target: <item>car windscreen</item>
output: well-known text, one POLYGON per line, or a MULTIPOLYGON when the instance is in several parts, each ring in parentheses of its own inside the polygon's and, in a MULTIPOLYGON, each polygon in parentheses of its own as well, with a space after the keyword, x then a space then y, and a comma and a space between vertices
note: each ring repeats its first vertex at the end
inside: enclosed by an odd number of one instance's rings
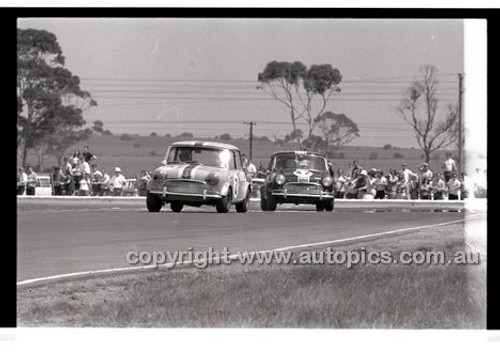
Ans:
POLYGON ((197 163, 209 166, 221 168, 228 168, 231 162, 231 155, 230 151, 226 149, 222 149, 202 147, 174 147, 169 150, 167 160, 167 164, 180 163, 197 163))
POLYGON ((312 155, 283 154, 275 156, 274 164, 274 168, 282 169, 286 170, 303 169, 308 169, 312 170, 323 171, 327 170, 326 161, 324 157, 312 155))

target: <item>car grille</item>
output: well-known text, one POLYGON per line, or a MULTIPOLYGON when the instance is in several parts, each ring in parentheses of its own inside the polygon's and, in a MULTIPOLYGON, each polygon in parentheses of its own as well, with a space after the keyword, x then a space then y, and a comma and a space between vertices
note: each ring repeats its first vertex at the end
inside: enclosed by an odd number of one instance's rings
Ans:
POLYGON ((287 183, 284 187, 287 191, 288 194, 302 194, 306 195, 309 194, 319 194, 322 190, 321 186, 317 184, 313 183, 287 183))
POLYGON ((206 190, 208 191, 208 185, 204 182, 200 181, 188 180, 184 180, 181 179, 177 180, 167 180, 163 185, 166 186, 169 193, 174 193, 197 194, 203 194, 203 191, 206 190))

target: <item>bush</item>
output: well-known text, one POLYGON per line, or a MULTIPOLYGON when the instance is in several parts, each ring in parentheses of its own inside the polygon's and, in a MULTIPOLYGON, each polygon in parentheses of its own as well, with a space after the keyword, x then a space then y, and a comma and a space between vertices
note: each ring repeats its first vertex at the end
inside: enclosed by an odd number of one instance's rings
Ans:
POLYGON ((378 159, 378 153, 376 152, 371 152, 369 155, 369 159, 372 160, 378 159))
POLYGON ((120 138, 123 141, 131 141, 132 139, 132 137, 128 134, 122 134, 120 138))
POLYGON ((102 134, 103 135, 110 136, 114 134, 108 129, 107 129, 103 131, 102 134))
POLYGON ((134 142, 133 146, 134 148, 138 148, 142 146, 141 145, 139 142, 134 142))
POLYGON ((158 136, 156 132, 151 132, 150 137, 157 137, 158 136))
POLYGON ((180 138, 192 138, 195 136, 191 133, 187 132, 184 132, 182 133, 176 137, 180 138))
POLYGON ((229 133, 225 133, 221 135, 220 136, 220 140, 225 141, 231 141, 232 139, 231 135, 229 133))
POLYGON ((154 151, 150 151, 149 154, 151 156, 157 156, 157 155, 156 151, 152 150, 154 151))
POLYGON ((393 146, 391 144, 387 144, 382 147, 384 151, 385 150, 389 150, 393 148, 393 146))
POLYGON ((394 152, 393 155, 393 159, 400 159, 404 158, 404 155, 399 152, 394 152))
POLYGON ((171 137, 171 135, 169 134, 165 134, 164 137, 167 138, 171 137))

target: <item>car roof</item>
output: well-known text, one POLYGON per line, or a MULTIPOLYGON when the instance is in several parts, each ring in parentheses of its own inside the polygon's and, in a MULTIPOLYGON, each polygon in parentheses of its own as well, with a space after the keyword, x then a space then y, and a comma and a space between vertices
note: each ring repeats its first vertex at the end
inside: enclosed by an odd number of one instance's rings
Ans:
POLYGON ((288 151, 278 151, 272 154, 274 155, 271 156, 275 156, 284 154, 305 155, 315 155, 323 157, 325 157, 325 154, 320 152, 312 151, 294 151, 290 150, 288 151))
POLYGON ((223 143, 207 141, 199 141, 194 140, 190 141, 183 141, 172 143, 171 146, 174 147, 184 146, 191 147, 200 147, 217 148, 222 149, 239 150, 239 148, 233 145, 223 143))

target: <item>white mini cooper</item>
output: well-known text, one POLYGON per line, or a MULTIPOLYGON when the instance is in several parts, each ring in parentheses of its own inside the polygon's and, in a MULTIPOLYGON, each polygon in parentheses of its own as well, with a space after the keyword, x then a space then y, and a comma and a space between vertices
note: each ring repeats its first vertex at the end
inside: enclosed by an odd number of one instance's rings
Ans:
POLYGON ((237 212, 247 212, 250 189, 250 184, 243 169, 241 155, 239 149, 235 146, 227 144, 212 142, 187 141, 173 143, 168 149, 162 166, 155 169, 147 185, 147 207, 150 212, 159 212, 164 204, 169 204, 173 212, 180 212, 185 205, 199 207, 203 205, 212 205, 216 207, 217 212, 226 213, 230 210, 231 205, 235 205, 237 212))

